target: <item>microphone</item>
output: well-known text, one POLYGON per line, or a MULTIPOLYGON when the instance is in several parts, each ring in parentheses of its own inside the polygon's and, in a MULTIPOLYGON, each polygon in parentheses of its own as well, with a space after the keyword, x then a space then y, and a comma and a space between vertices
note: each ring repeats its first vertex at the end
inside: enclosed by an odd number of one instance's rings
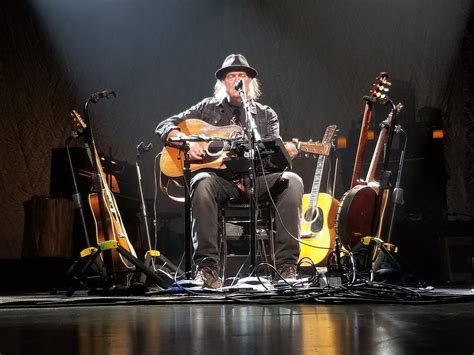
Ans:
POLYGON ((140 142, 137 147, 136 149, 140 152, 147 152, 153 147, 152 143, 149 143, 149 144, 145 146, 144 142, 140 142))
POLYGON ((116 98, 116 94, 114 90, 106 90, 92 94, 89 100, 95 103, 99 102, 97 101, 103 98, 107 98, 108 99, 110 95, 112 95, 116 98))
POLYGON ((241 78, 235 85, 234 87, 235 89, 236 90, 240 92, 243 88, 243 81, 241 78))

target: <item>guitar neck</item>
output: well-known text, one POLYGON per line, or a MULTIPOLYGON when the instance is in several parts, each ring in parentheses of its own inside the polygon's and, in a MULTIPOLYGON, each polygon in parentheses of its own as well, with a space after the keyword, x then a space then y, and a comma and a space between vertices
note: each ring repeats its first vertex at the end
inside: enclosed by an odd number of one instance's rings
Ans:
POLYGON ((364 114, 359 138, 358 145, 354 167, 351 183, 351 188, 358 184, 361 176, 362 170, 363 159, 365 151, 367 139, 367 134, 369 125, 370 125, 372 113, 372 102, 367 101, 365 105, 364 114))
POLYGON ((382 123, 382 127, 378 137, 377 143, 375 148, 369 168, 367 173, 366 180, 367 183, 374 182, 375 180, 375 176, 378 164, 387 133, 389 127, 390 127, 392 117, 390 114, 386 121, 382 123))
MULTIPOLYGON (((317 165, 313 181, 311 193, 309 201, 309 206, 312 208, 316 207, 318 198, 323 170, 326 159, 326 155, 319 155, 317 165)), ((331 142, 336 132, 337 126, 335 125, 327 126, 322 142, 323 145, 331 146, 331 142)))
POLYGON ((324 143, 314 142, 308 141, 310 142, 298 142, 297 144, 297 148, 298 150, 303 152, 312 154, 328 156, 330 154, 330 150, 331 146, 329 143, 324 143))
POLYGON ((320 189, 321 179, 326 157, 322 155, 320 156, 319 156, 313 181, 310 198, 309 201, 309 206, 311 207, 315 207, 317 203, 319 193, 320 189))

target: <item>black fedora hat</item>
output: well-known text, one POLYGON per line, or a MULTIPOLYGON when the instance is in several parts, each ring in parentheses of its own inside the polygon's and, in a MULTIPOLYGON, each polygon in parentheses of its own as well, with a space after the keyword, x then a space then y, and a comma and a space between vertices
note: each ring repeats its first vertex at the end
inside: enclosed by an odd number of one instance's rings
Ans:
POLYGON ((226 73, 232 71, 245 71, 250 77, 255 78, 257 75, 257 70, 249 66, 247 59, 243 55, 239 54, 231 54, 226 57, 223 63, 221 68, 215 72, 216 79, 222 80, 226 73))

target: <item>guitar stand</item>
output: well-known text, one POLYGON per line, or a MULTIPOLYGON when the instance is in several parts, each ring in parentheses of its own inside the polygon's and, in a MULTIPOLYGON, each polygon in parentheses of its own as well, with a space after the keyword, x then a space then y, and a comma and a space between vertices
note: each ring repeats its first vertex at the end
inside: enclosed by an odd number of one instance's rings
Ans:
MULTIPOLYGON (((139 159, 141 155, 147 152, 152 148, 152 144, 150 142, 146 147, 142 141, 137 147, 136 162, 136 167, 138 182, 141 204, 142 215, 149 249, 145 254, 144 265, 147 269, 153 269, 154 272, 162 274, 165 281, 170 280, 171 284, 173 279, 172 276, 165 272, 164 270, 155 268, 155 258, 159 258, 166 265, 172 269, 176 273, 178 272, 177 268, 173 268, 170 261, 163 256, 158 250, 153 249, 151 241, 151 236, 148 221, 148 217, 146 204, 143 191, 141 175, 141 171, 139 163, 139 159)), ((145 285, 148 276, 146 273, 142 273, 140 278, 138 284, 145 285)))
POLYGON ((328 259, 326 277, 326 281, 329 286, 333 287, 337 287, 347 282, 347 278, 344 274, 341 259, 341 243, 338 237, 336 237, 335 244, 332 252, 333 256, 334 263, 331 263, 331 258, 328 259))
MULTIPOLYGON (((98 248, 92 247, 81 251, 81 258, 75 262, 66 275, 73 280, 73 284, 66 292, 66 296, 72 296, 75 290, 76 286, 82 285, 88 288, 84 282, 85 274, 92 266, 95 261, 98 260, 99 255, 105 252, 114 249, 137 268, 134 272, 139 271, 145 275, 140 278, 139 282, 134 283, 125 289, 122 293, 138 295, 148 291, 144 285, 146 277, 160 287, 166 289, 172 285, 173 281, 166 273, 160 274, 152 272, 149 267, 149 263, 145 264, 120 245, 116 240, 109 240, 98 244, 98 248), (85 266, 77 273, 77 269, 85 259, 85 266)), ((116 283, 116 277, 115 273, 109 276, 105 275, 105 287, 101 291, 95 290, 102 294, 108 294, 112 293, 118 289, 116 283)), ((151 256, 157 255, 152 253, 151 256)))
POLYGON ((149 267, 142 262, 119 244, 116 240, 106 240, 98 244, 98 248, 93 247, 89 247, 81 251, 80 257, 71 267, 65 275, 72 281, 72 284, 66 292, 66 296, 72 296, 76 288, 80 286, 84 286, 89 289, 85 283, 86 274, 94 265, 98 269, 102 282, 105 287, 98 293, 107 295, 118 291, 122 294, 144 294, 147 290, 144 284, 147 278, 143 278, 124 289, 120 289, 117 284, 117 276, 115 271, 112 267, 107 268, 98 257, 102 255, 105 262, 107 258, 111 258, 111 252, 114 249, 137 268, 130 272, 139 271, 145 275, 158 286, 164 289, 168 288, 172 285, 173 281, 171 277, 162 271, 158 274, 152 272, 149 267))
POLYGON ((407 286, 413 286, 414 284, 419 287, 419 284, 407 275, 400 264, 396 259, 395 255, 398 255, 398 247, 393 244, 387 242, 383 242, 381 239, 374 237, 364 237, 362 240, 362 245, 373 246, 373 250, 372 265, 370 273, 370 282, 376 281, 376 273, 380 276, 384 276, 385 280, 380 280, 380 282, 387 282, 393 284, 397 284, 401 281, 404 281, 407 286), (380 263, 380 257, 382 256, 386 257, 394 268, 379 268, 375 265, 380 263))
MULTIPOLYGON (((191 240, 192 237, 191 232, 191 209, 190 192, 191 174, 189 152, 190 147, 187 139, 180 139, 175 142, 181 142, 181 144, 177 144, 173 145, 173 146, 181 151, 184 155, 183 174, 184 184, 184 202, 185 214, 184 218, 185 220, 184 243, 184 264, 185 262, 184 271, 184 278, 189 279, 193 276, 191 271, 192 265, 191 240)), ((178 159, 181 159, 182 154, 178 154, 178 159)), ((196 141, 194 138, 190 141, 196 141)))
MULTIPOLYGON (((117 276, 113 266, 111 253, 113 249, 135 266, 134 271, 140 271, 143 273, 158 286, 166 289, 171 286, 172 280, 168 277, 151 272, 149 268, 116 241, 109 238, 108 226, 112 223, 106 219, 103 192, 103 188, 99 173, 92 176, 93 190, 97 192, 100 216, 104 235, 104 242, 98 243, 98 248, 92 247, 90 241, 82 208, 81 211, 81 217, 83 224, 86 241, 88 247, 82 251, 80 258, 70 267, 65 276, 72 281, 72 285, 66 290, 66 295, 72 296, 75 290, 79 286, 87 286, 84 281, 86 277, 86 273, 94 266, 99 272, 100 277, 103 283, 107 287, 103 290, 108 294, 112 291, 118 290, 117 285, 117 276), (103 260, 98 259, 99 255, 103 255, 103 260)), ((89 123, 88 105, 91 102, 97 103, 97 98, 93 95, 84 103, 84 111, 88 128, 84 133, 87 137, 85 143, 88 154, 95 171, 99 172, 96 159, 92 159, 92 155, 91 146, 94 150, 94 157, 97 153, 95 147, 92 133, 92 129, 89 123)), ((140 293, 144 293, 146 289, 143 284, 137 283, 137 284, 129 286, 127 292, 140 293)), ((78 205, 82 206, 81 199, 78 190, 77 185, 75 183, 76 195, 79 196, 76 200, 78 205)), ((74 182, 76 181, 72 161, 69 161, 74 182)), ((71 136, 76 137, 80 136, 76 133, 71 136)))
POLYGON ((70 170, 73 182, 74 192, 75 192, 72 196, 74 208, 78 210, 79 213, 87 248, 81 251, 81 257, 73 263, 66 273, 66 278, 72 280, 73 284, 67 291, 66 293, 69 297, 74 292, 73 289, 84 285, 80 277, 76 277, 77 269, 83 265, 83 271, 78 275, 82 275, 85 271, 91 267, 98 273, 103 282, 108 283, 107 274, 103 264, 100 259, 96 258, 100 255, 97 248, 92 247, 86 221, 83 202, 81 194, 78 185, 75 171, 71 156, 69 147, 72 140, 80 137, 84 131, 80 130, 74 130, 71 135, 66 141, 65 144, 68 160, 70 170))

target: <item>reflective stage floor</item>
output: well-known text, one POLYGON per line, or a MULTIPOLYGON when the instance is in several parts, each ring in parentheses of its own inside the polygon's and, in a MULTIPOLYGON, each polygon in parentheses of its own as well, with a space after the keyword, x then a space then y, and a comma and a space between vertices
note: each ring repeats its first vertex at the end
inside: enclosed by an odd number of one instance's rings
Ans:
POLYGON ((469 288, 434 290, 442 294, 439 298, 426 298, 424 302, 406 302, 401 304, 371 301, 301 299, 302 294, 282 294, 272 298, 236 293, 232 295, 220 293, 186 294, 153 294, 141 296, 91 296, 77 291, 73 296, 41 294, 11 295, 0 297, 0 354, 223 354, 445 354, 472 354, 474 350, 474 292, 469 288))

